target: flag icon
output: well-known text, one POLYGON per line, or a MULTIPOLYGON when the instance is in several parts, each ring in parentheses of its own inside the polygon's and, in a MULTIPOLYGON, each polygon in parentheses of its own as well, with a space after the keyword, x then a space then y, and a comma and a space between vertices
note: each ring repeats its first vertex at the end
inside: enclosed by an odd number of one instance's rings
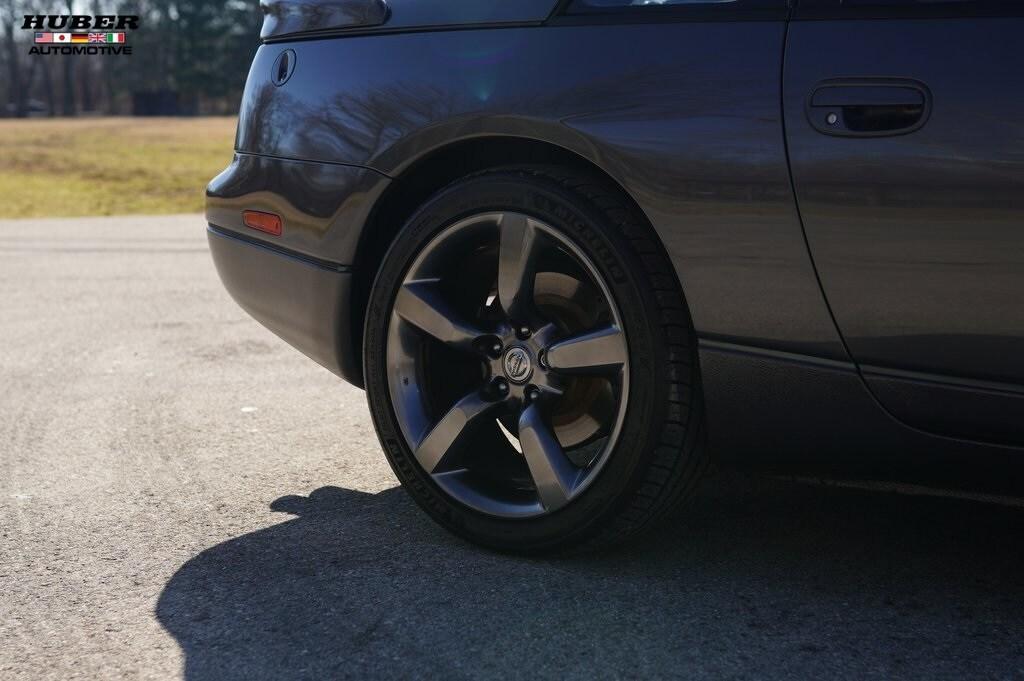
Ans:
POLYGON ((88 42, 93 43, 125 43, 125 33, 88 33, 88 42))
POLYGON ((46 33, 38 32, 34 34, 34 41, 36 44, 45 43, 109 43, 122 44, 126 42, 126 33, 122 32, 73 34, 69 33, 46 33))

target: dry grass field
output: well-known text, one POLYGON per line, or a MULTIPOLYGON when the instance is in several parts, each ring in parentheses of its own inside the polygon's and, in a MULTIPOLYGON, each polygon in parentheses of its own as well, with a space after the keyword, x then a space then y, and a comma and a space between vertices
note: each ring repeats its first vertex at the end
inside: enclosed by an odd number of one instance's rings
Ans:
POLYGON ((185 118, 121 118, 0 120, 0 197, 4 218, 183 213, 202 211, 205 184, 231 161, 236 118, 230 117, 185 118))

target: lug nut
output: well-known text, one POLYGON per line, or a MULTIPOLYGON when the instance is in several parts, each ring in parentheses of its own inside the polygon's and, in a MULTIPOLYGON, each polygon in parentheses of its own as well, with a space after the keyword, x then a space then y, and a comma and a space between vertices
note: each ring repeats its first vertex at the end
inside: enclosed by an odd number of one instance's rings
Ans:
POLYGON ((540 394, 540 390, 533 386, 532 386, 527 389, 526 394, 527 398, 531 401, 539 400, 540 394))
POLYGON ((502 345, 501 344, 496 342, 491 347, 491 352, 496 356, 500 354, 502 349, 502 345))
POLYGON ((497 379, 494 384, 495 389, 499 395, 503 396, 509 394, 509 385, 505 380, 501 379, 497 379))
POLYGON ((518 337, 523 340, 529 338, 532 334, 531 330, 525 326, 520 326, 517 332, 518 337))

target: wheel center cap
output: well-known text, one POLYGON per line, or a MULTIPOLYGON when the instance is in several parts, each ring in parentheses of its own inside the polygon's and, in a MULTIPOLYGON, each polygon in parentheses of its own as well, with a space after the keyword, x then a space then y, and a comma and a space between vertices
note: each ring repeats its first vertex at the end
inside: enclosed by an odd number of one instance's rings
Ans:
POLYGON ((519 347, 512 347, 507 350, 503 359, 503 367, 506 377, 510 380, 516 383, 523 383, 530 377, 533 368, 530 354, 525 348, 519 347))

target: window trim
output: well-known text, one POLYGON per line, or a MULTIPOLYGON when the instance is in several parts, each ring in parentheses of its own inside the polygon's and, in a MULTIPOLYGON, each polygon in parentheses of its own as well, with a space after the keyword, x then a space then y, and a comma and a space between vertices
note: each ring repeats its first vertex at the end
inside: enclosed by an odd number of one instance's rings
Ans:
POLYGON ((1019 2, 1000 0, 965 0, 961 2, 944 2, 931 4, 911 5, 843 6, 839 0, 799 0, 792 17, 793 21, 880 19, 945 19, 999 17, 1024 17, 1024 2, 1019 2))
POLYGON ((681 22, 700 21, 784 21, 789 18, 791 0, 739 0, 734 3, 679 4, 671 5, 602 7, 573 7, 581 0, 560 0, 548 22, 559 25, 574 25, 681 22))

